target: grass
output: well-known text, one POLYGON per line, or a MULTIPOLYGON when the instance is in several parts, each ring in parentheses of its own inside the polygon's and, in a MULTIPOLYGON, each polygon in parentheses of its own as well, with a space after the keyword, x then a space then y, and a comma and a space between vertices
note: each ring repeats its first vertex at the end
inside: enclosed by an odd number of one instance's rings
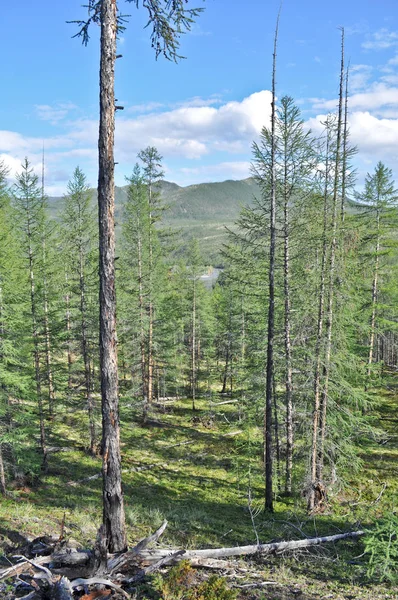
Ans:
MULTIPOLYGON (((380 439, 367 439, 362 446, 363 469, 342 489, 336 487, 330 497, 330 509, 314 519, 306 514, 304 498, 276 498, 274 515, 263 513, 263 481, 261 461, 247 447, 248 433, 253 448, 260 447, 259 433, 253 429, 236 435, 226 435, 241 430, 235 405, 222 405, 222 413, 214 414, 207 399, 198 400, 198 410, 193 414, 190 400, 180 400, 154 411, 150 423, 144 427, 133 409, 122 402, 122 459, 128 542, 132 545, 158 527, 165 518, 170 523, 160 543, 184 548, 230 546, 255 543, 255 534, 248 504, 248 485, 250 481, 255 526, 261 542, 345 531, 356 524, 367 525, 393 508, 394 499, 398 497, 398 453, 396 396, 390 391, 371 417, 382 432, 380 439)), ((73 411, 54 422, 51 445, 71 446, 71 451, 55 453, 50 456, 48 473, 30 485, 24 484, 12 490, 11 497, 0 501, 0 548, 10 544, 9 531, 16 531, 28 537, 60 533, 64 513, 67 534, 86 547, 93 544, 101 519, 101 478, 73 486, 69 484, 100 472, 101 460, 76 449, 87 439, 86 418, 83 412, 73 411)), ((240 598, 280 599, 289 597, 346 599, 355 598, 398 598, 387 585, 377 585, 366 580, 366 560, 361 543, 346 542, 292 555, 249 559, 249 564, 266 579, 277 581, 279 585, 269 590, 241 593, 240 598)))

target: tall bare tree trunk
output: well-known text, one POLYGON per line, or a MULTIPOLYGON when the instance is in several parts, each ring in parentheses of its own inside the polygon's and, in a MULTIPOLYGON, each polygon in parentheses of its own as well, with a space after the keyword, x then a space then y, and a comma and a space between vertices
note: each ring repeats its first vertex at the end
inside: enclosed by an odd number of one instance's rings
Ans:
POLYGON ((346 189, 347 191, 347 174, 348 152, 348 95, 349 73, 349 66, 346 71, 345 86, 344 116, 343 134, 342 167, 341 201, 341 205, 340 218, 342 224, 344 223, 345 219, 346 189))
MULTIPOLYGON (((285 384, 286 406, 286 459, 285 482, 285 494, 290 495, 292 491, 293 446, 293 394, 292 371, 291 332, 291 310, 290 287, 290 249, 289 245, 290 239, 289 204, 288 175, 287 152, 287 136, 285 136, 285 149, 284 154, 285 158, 284 179, 284 224, 283 228, 284 244, 284 323, 285 359, 285 384)), ((285 110, 285 118, 288 116, 285 110)), ((287 128, 285 123, 285 129, 287 128)))
POLYGON ((272 436, 273 381, 274 366, 273 359, 275 296, 275 263, 276 241, 276 180, 275 165, 276 143, 275 134, 276 112, 276 59, 277 43, 279 23, 279 14, 278 14, 275 32, 273 58, 272 85, 271 120, 271 186, 270 209, 270 238, 269 261, 269 298, 268 321, 267 344, 266 383, 266 394, 264 426, 265 456, 265 508, 270 511, 273 511, 273 480, 272 467, 273 469, 272 448, 273 443, 272 436))
POLYGON ((343 105, 344 60, 344 29, 342 29, 340 86, 336 144, 334 182, 333 191, 332 226, 332 236, 329 263, 328 302, 326 321, 326 343, 324 369, 324 377, 321 400, 320 425, 320 437, 316 473, 317 479, 321 480, 323 475, 324 457, 324 449, 326 433, 326 428, 328 397, 330 373, 334 311, 335 273, 337 242, 338 212, 338 201, 339 185, 341 173, 341 152, 343 121, 342 123, 343 105))
POLYGON ((103 435, 102 442, 103 466, 103 521, 105 528, 108 551, 113 552, 125 551, 127 544, 126 538, 124 506, 121 481, 120 428, 119 421, 117 348, 116 325, 115 264, 114 197, 114 139, 115 117, 114 76, 116 55, 117 9, 116 0, 102 0, 101 9, 100 108, 99 143, 99 168, 98 191, 99 217, 100 333, 100 355, 103 435))
POLYGON ((315 503, 316 468, 318 451, 318 440, 320 413, 321 368, 323 340, 324 309, 325 301, 326 275, 326 268, 328 249, 327 229, 328 227, 328 210, 329 182, 330 164, 329 157, 331 138, 331 125, 327 121, 326 128, 326 136, 325 178, 323 200, 323 215, 322 248, 320 283, 318 304, 317 335, 315 351, 314 392, 314 404, 312 420, 312 438, 310 460, 310 488, 308 498, 308 510, 313 512, 315 503))

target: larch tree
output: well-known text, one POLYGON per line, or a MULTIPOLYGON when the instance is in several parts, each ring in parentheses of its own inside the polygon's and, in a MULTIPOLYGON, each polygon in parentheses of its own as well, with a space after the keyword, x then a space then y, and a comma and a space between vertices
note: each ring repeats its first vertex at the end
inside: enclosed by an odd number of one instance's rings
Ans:
MULTIPOLYGON (((101 29, 100 40, 100 105, 98 149, 99 153, 98 198, 99 211, 100 343, 100 358, 103 436, 102 441, 103 471, 103 520, 108 549, 112 552, 123 551, 127 546, 124 509, 121 478, 120 431, 118 397, 118 372, 116 326, 115 265, 114 196, 114 179, 115 81, 115 66, 117 55, 117 35, 123 26, 124 17, 120 14, 116 0, 88 0, 88 19, 78 22, 79 28, 78 35, 87 45, 91 23, 99 24, 101 29)), ((147 10, 152 29, 151 40, 156 56, 162 55, 171 60, 178 60, 179 39, 184 30, 189 30, 194 19, 202 9, 187 9, 185 0, 143 0, 142 6, 147 10)), ((139 0, 132 0, 136 6, 140 5, 139 0)))
POLYGON ((68 368, 71 368, 69 356, 71 351, 70 346, 71 338, 78 342, 78 351, 83 360, 83 384, 85 404, 88 415, 89 425, 90 453, 95 454, 97 442, 92 380, 93 346, 93 313, 90 300, 97 289, 95 278, 95 259, 97 259, 97 237, 95 229, 95 219, 94 212, 91 206, 91 191, 83 172, 78 166, 74 172, 73 177, 68 183, 64 207, 61 217, 65 261, 68 271, 68 279, 66 283, 67 315, 68 368))
POLYGON ((364 249, 367 254, 367 261, 370 265, 371 281, 371 299, 367 303, 370 307, 370 313, 368 325, 368 340, 367 377, 370 378, 372 373, 372 365, 375 359, 375 342, 377 334, 377 324, 378 304, 380 299, 381 283, 380 279, 383 275, 384 268, 395 245, 392 239, 392 232, 397 220, 397 203, 398 193, 394 185, 392 171, 382 163, 378 161, 373 174, 367 174, 365 181, 365 187, 363 192, 357 195, 361 208, 361 220, 366 221, 362 224, 366 229, 366 235, 364 241, 364 249))
MULTIPOLYGON (((147 348, 148 352, 147 365, 147 375, 146 398, 147 404, 151 404, 153 398, 154 380, 154 336, 155 316, 154 293, 154 270, 159 258, 156 251, 156 234, 155 225, 160 218, 160 214, 162 209, 161 205, 159 185, 164 173, 161 167, 162 158, 155 147, 148 147, 137 154, 139 159, 143 165, 143 181, 146 188, 148 215, 147 242, 148 252, 148 275, 147 304, 146 309, 148 317, 148 339, 147 348)), ((148 411, 148 406, 144 410, 144 417, 148 411)))
MULTIPOLYGON (((265 188, 270 197, 269 226, 270 241, 269 246, 269 270, 268 275, 269 281, 268 316, 266 374, 266 390, 264 420, 264 452, 265 474, 265 508, 271 512, 273 511, 273 497, 272 448, 273 440, 272 429, 273 425, 272 421, 273 399, 274 355, 275 313, 275 268, 276 246, 276 165, 275 161, 276 147, 275 127, 276 123, 276 63, 279 22, 279 13, 278 15, 274 39, 272 80, 271 121, 271 140, 269 169, 270 173, 270 186, 265 188)), ((261 161, 261 151, 255 143, 254 148, 255 163, 261 161)))
POLYGON ((38 278, 42 260, 42 243, 43 221, 45 217, 43 210, 42 194, 39 185, 38 177, 34 173, 29 162, 26 158, 22 166, 22 172, 16 176, 16 183, 13 190, 13 199, 18 219, 22 245, 24 253, 29 283, 30 297, 30 313, 33 348, 35 381, 36 387, 36 398, 38 407, 40 430, 40 444, 43 461, 43 468, 47 468, 47 450, 45 420, 45 412, 43 402, 43 386, 41 368, 41 363, 40 299, 38 292, 38 278))

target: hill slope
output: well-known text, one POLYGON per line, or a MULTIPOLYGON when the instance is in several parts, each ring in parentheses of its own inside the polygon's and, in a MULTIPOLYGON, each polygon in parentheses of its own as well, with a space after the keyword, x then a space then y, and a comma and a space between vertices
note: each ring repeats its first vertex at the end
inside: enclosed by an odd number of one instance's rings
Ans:
MULTIPOLYGON (((220 250, 227 237, 225 226, 233 228, 242 207, 252 203, 253 199, 260 190, 252 177, 242 180, 228 180, 223 182, 198 184, 185 187, 181 187, 174 183, 166 181, 161 181, 161 195, 168 208, 164 215, 164 222, 174 229, 180 230, 183 242, 187 242, 191 237, 196 237, 199 241, 202 252, 208 263, 215 264, 220 261, 220 250)), ((115 217, 119 226, 122 220, 122 209, 126 200, 127 186, 115 188, 115 217)), ((64 201, 62 197, 50 197, 49 206, 52 216, 56 218, 63 205, 64 201)), ((96 190, 92 190, 93 204, 96 200, 96 190)))

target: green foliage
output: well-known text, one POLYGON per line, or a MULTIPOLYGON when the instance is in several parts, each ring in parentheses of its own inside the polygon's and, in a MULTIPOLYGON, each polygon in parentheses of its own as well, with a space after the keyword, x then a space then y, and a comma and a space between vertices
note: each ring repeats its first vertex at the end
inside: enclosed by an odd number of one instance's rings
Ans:
POLYGON ((158 600, 235 600, 237 597, 237 592, 229 589, 224 578, 219 577, 215 575, 210 576, 207 580, 197 584, 197 573, 193 570, 188 561, 181 561, 179 564, 172 568, 166 576, 158 574, 154 579, 154 588, 159 593, 158 600))
POLYGON ((367 576, 371 579, 377 578, 380 581, 386 581, 394 584, 398 584, 398 515, 392 511, 385 518, 379 519, 375 522, 373 528, 367 530, 367 534, 364 541, 365 547, 365 552, 369 557, 367 576))

